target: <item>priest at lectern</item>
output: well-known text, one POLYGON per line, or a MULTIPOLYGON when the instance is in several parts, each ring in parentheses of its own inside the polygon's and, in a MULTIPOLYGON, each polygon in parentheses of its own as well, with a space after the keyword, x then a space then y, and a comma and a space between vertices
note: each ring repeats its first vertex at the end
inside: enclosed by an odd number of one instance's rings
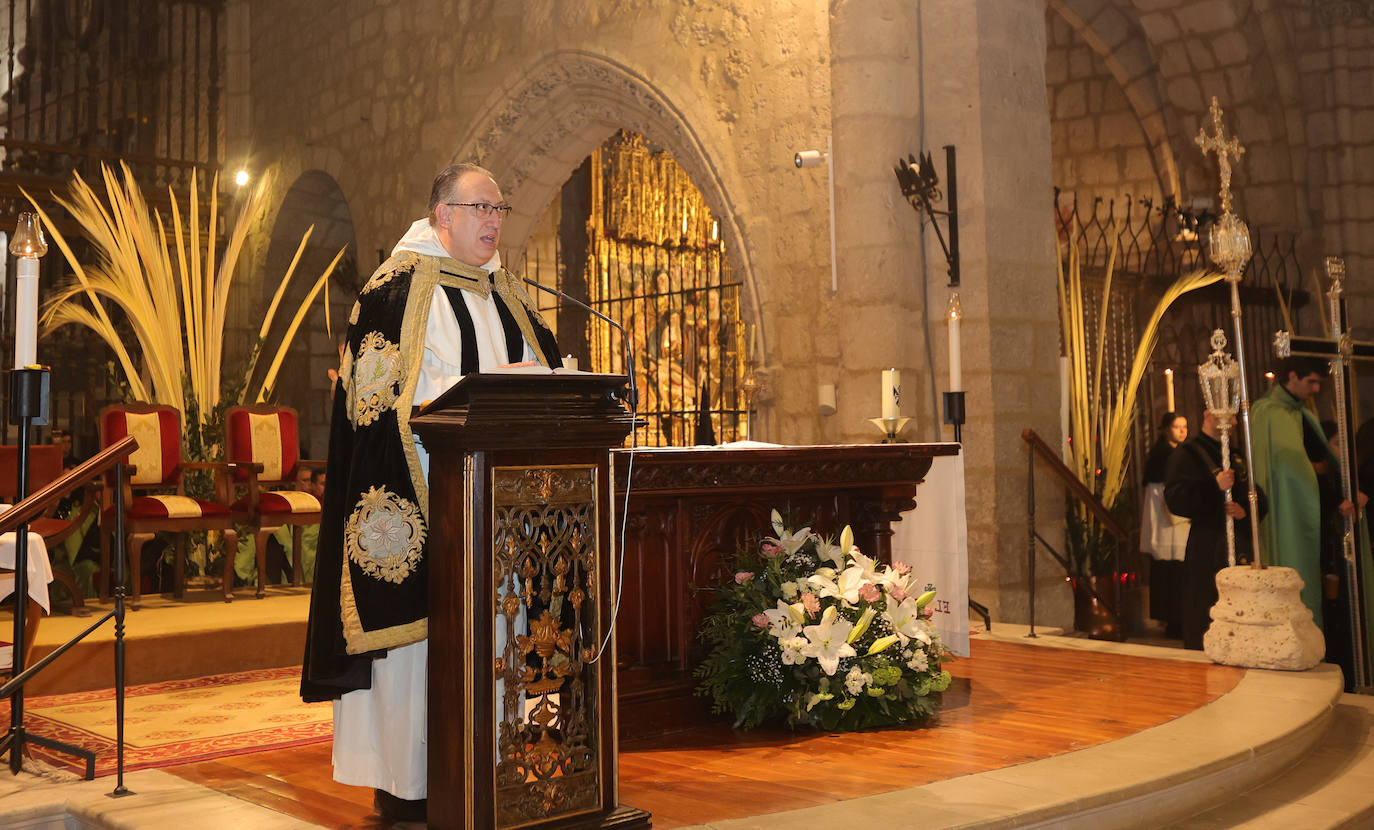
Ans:
POLYGON ((560 367, 557 344, 518 279, 501 267, 497 250, 503 219, 510 209, 491 173, 476 165, 460 164, 445 168, 434 180, 427 218, 416 221, 364 287, 352 311, 333 407, 327 481, 301 691, 306 701, 334 700, 333 778, 344 784, 374 787, 376 808, 389 820, 424 820, 426 791, 428 454, 409 426, 412 407, 436 397, 464 375, 523 362, 560 367))

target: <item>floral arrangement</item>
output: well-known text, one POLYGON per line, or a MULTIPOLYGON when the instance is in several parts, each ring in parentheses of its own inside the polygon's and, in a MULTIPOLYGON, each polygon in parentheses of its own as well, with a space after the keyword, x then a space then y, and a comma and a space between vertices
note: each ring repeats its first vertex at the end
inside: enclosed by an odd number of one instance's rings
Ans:
POLYGON ((951 675, 941 667, 949 659, 925 610, 936 591, 916 594, 916 581, 907 565, 881 566, 854 547, 852 531, 847 526, 836 545, 805 528, 789 532, 776 509, 771 514, 774 535, 740 554, 733 580, 717 590, 714 608, 704 621, 700 634, 710 651, 695 673, 701 682, 696 693, 713 699, 713 711, 733 713, 736 727, 746 728, 784 719, 790 726, 806 725, 831 731, 923 722, 934 713, 938 702, 930 694, 947 689, 951 675))

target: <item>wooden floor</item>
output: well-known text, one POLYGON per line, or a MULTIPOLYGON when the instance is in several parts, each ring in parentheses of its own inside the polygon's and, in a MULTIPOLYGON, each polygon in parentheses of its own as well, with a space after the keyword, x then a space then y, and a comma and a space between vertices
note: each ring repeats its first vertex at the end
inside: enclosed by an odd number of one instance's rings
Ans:
MULTIPOLYGON (((780 811, 848 799, 1017 764, 1117 739, 1188 713, 1232 689, 1244 671, 1203 663, 1120 656, 974 639, 971 658, 949 665, 956 681, 945 694, 939 719, 932 727, 836 735, 767 730, 738 733, 723 727, 670 736, 653 742, 621 747, 621 802, 650 811, 659 829, 780 811)), ((166 772, 333 829, 385 827, 371 812, 371 791, 337 784, 331 778, 329 743, 167 768, 166 772)))

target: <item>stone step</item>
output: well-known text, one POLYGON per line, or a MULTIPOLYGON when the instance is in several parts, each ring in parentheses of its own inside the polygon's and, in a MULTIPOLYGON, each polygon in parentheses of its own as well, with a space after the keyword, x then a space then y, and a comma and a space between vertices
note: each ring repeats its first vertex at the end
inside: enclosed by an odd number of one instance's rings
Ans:
POLYGON ((1256 830, 1363 828, 1374 826, 1374 700, 1366 695, 1342 695, 1334 709, 1330 727, 1308 752, 1292 765, 1264 783, 1211 810, 1170 825, 1171 830, 1218 830, 1222 828, 1249 828, 1256 830))

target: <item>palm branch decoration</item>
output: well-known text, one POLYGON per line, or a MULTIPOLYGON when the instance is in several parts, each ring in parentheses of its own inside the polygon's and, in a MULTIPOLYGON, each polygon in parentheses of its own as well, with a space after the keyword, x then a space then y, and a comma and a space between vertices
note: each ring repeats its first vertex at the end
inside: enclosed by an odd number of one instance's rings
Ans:
MULTIPOLYGON (((94 263, 82 263, 43 207, 26 192, 75 276, 46 303, 42 320, 44 335, 70 323, 90 328, 112 349, 134 399, 174 405, 183 412, 187 436, 202 436, 227 406, 248 398, 248 383, 283 296, 314 228, 307 230, 269 306, 242 380, 224 376, 224 332, 231 289, 247 235, 265 210, 273 176, 265 175, 239 208, 223 250, 217 250, 215 230, 221 220, 217 175, 210 183, 208 209, 203 210, 199 182, 192 172, 187 213, 184 217, 172 192, 170 221, 149 206, 127 165, 121 163, 122 177, 103 163, 101 170, 107 201, 79 175, 74 176, 67 197, 53 196, 81 228, 95 250, 94 263), (108 306, 118 307, 132 332, 134 341, 127 343, 108 306)), ((305 315, 346 250, 341 248, 297 309, 253 399, 262 402, 270 393, 283 359, 305 315)))
MULTIPOLYGON (((1112 243, 1106 267, 1091 353, 1082 277, 1082 260, 1076 241, 1070 239, 1066 258, 1063 242, 1057 259, 1059 298, 1063 339, 1070 365, 1070 429, 1074 439, 1070 445, 1068 464, 1082 484, 1097 495, 1108 511, 1114 508, 1125 485, 1131 436, 1135 423, 1137 394, 1157 341, 1160 321, 1175 301, 1183 295, 1221 280, 1222 274, 1204 268, 1182 275, 1164 292, 1143 328, 1127 380, 1115 388, 1106 388, 1103 380, 1104 352, 1113 277, 1119 246, 1111 225, 1105 235, 1112 243)), ((1078 506, 1078 517, 1086 522, 1089 517, 1085 508, 1078 506)))

